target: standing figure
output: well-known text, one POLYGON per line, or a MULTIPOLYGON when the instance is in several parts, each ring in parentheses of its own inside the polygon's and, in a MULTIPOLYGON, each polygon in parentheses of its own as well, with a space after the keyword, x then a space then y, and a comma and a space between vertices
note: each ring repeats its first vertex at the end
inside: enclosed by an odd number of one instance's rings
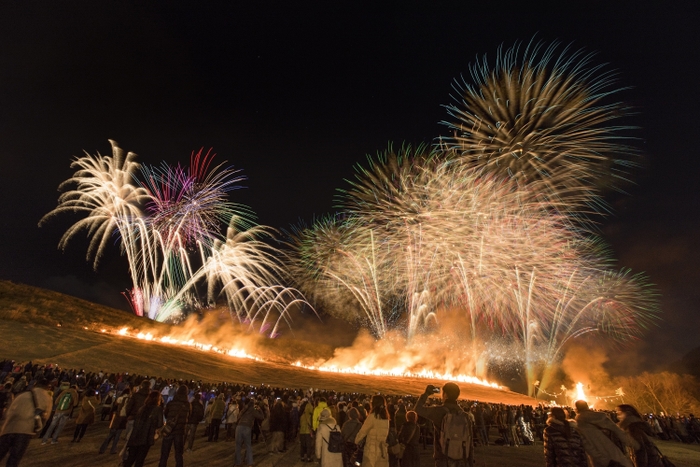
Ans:
POLYGON ((631 436, 638 444, 638 448, 632 450, 632 457, 635 467, 663 467, 663 463, 658 448, 649 438, 651 434, 651 428, 643 421, 641 416, 637 410, 632 406, 627 404, 617 406, 616 411, 619 422, 618 426, 631 436))
POLYGON ((46 422, 51 411, 52 405, 52 399, 47 389, 46 379, 42 378, 35 383, 34 389, 16 395, 6 412, 6 416, 0 434, 0 461, 9 453, 6 466, 13 467, 18 465, 25 453, 30 441, 35 436, 36 416, 40 417, 42 423, 46 422))
POLYGON ((342 452, 329 452, 331 430, 340 432, 340 428, 331 413, 330 409, 326 408, 320 413, 318 429, 316 435, 315 449, 316 457, 321 460, 321 467, 343 467, 343 463, 342 452))
POLYGON ((132 432, 127 443, 127 457, 124 463, 124 467, 143 467, 145 459, 151 446, 155 443, 155 432, 163 426, 163 410, 161 406, 161 396, 159 392, 154 390, 150 392, 145 401, 143 406, 138 411, 135 418, 132 432))
POLYGON ((388 467, 389 463, 389 458, 386 440, 390 429, 389 415, 384 397, 380 395, 376 395, 372 397, 371 408, 371 412, 367 414, 367 417, 355 439, 355 443, 358 444, 366 439, 363 452, 362 467, 388 467))
POLYGON ((588 460, 583 445, 583 440, 581 436, 578 432, 566 418, 566 414, 562 408, 558 407, 551 408, 551 417, 546 421, 547 426, 544 430, 543 434, 544 440, 544 451, 546 467, 588 467, 588 460))
POLYGON ((406 422, 402 426, 398 434, 398 442, 405 445, 403 456, 399 461, 400 467, 420 467, 420 454, 418 448, 420 437, 420 429, 417 423, 418 419, 418 414, 414 411, 409 411, 405 413, 406 422))
POLYGON ((240 410, 239 416, 236 428, 235 441, 236 448, 235 451, 235 466, 241 466, 241 452, 245 444, 247 467, 253 467, 252 438, 252 429, 256 420, 260 421, 264 417, 263 413, 255 403, 254 399, 250 398, 243 409, 240 410))
POLYGON ((595 412, 589 409, 587 402, 580 400, 575 402, 577 415, 576 420, 579 431, 583 438, 585 451, 594 467, 608 467, 612 460, 626 467, 634 467, 632 461, 625 454, 621 448, 617 446, 603 430, 605 430, 620 441, 620 443, 637 449, 638 445, 603 412, 595 412))

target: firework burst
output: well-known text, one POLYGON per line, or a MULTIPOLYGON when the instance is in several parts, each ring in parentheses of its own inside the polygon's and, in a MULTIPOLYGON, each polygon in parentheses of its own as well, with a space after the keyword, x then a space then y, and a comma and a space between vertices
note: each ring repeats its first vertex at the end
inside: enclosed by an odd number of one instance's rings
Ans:
POLYGON ((593 54, 565 47, 559 53, 560 45, 555 43, 548 46, 533 41, 525 45, 520 43, 505 50, 499 48, 493 66, 485 57, 470 66, 471 82, 462 80, 455 83, 454 88, 459 94, 447 109, 453 120, 444 122, 453 132, 453 136, 442 140, 443 146, 468 166, 514 179, 520 184, 534 185, 533 192, 542 195, 561 209, 581 213, 600 212, 602 205, 600 194, 601 183, 624 179, 637 151, 627 144, 625 133, 630 128, 619 123, 622 117, 630 114, 630 109, 613 98, 622 89, 615 86, 615 73, 593 63, 593 54))

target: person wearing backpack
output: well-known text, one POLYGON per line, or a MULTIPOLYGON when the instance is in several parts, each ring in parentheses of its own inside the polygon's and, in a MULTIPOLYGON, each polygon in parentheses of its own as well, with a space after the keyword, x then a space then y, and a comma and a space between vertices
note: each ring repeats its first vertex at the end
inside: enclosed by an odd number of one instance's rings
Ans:
POLYGON ((56 399, 56 410, 50 425, 46 431, 42 439, 42 445, 47 444, 49 438, 52 437, 52 444, 58 443, 58 438, 70 417, 74 407, 78 406, 78 401, 79 397, 77 391, 77 387, 73 385, 61 392, 56 399))
POLYGON ((442 387, 442 405, 430 407, 425 406, 427 399, 431 396, 440 392, 440 389, 432 385, 428 385, 425 391, 419 398, 414 409, 418 415, 432 421, 434 429, 434 453, 435 467, 470 467, 474 466, 473 439, 473 426, 469 417, 458 405, 457 400, 460 394, 460 390, 457 384, 449 382, 442 387))
POLYGON ((47 388, 47 382, 43 377, 37 381, 34 388, 16 396, 7 411, 5 420, 0 431, 0 462, 9 454, 6 466, 17 466, 24 455, 31 439, 36 435, 38 427, 47 420, 52 407, 52 400, 47 388))
POLYGON ((101 454, 105 452, 108 446, 110 441, 114 441, 110 453, 113 454, 117 454, 117 446, 121 433, 126 427, 127 420, 126 407, 131 394, 130 388, 126 387, 123 391, 121 396, 116 399, 116 408, 113 414, 109 427, 109 432, 108 436, 100 447, 99 452, 101 454))
POLYGON ((321 467, 343 467, 343 461, 342 454, 344 447, 344 442, 342 437, 341 430, 336 421, 333 417, 329 408, 326 408, 321 411, 318 421, 318 428, 316 434, 315 449, 316 457, 321 460, 321 467))

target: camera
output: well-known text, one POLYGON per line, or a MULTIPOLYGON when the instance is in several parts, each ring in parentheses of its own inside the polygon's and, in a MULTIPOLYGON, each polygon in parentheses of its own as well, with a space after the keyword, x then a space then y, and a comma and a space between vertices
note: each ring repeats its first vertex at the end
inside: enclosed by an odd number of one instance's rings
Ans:
POLYGON ((440 391, 441 391, 439 387, 433 387, 432 390, 432 392, 438 394, 436 393, 440 393, 440 391))

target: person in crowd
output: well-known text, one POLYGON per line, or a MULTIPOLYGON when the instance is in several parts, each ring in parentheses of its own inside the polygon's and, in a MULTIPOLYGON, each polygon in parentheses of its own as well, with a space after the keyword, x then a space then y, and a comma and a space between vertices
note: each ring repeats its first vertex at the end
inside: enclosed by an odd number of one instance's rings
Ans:
POLYGON ((300 417, 300 426, 299 430, 300 436, 300 457, 302 462, 312 462, 314 457, 313 448, 312 427, 313 413, 314 409, 312 403, 308 401, 304 401, 302 405, 302 414, 300 417))
POLYGON ((461 467, 474 465, 473 440, 473 426, 470 427, 470 441, 466 442, 463 448, 464 454, 464 458, 460 460, 455 460, 448 457, 444 451, 445 446, 442 446, 441 439, 441 435, 443 419, 449 414, 456 415, 463 411, 457 402, 460 394, 459 385, 449 382, 442 387, 442 405, 431 407, 425 406, 429 397, 440 390, 431 384, 427 386, 425 392, 421 395, 416 403, 415 410, 418 415, 425 418, 433 423, 434 431, 433 443, 434 447, 434 455, 435 467, 461 467))
POLYGON ((143 467, 147 455, 150 448, 155 442, 156 433, 163 425, 163 409, 161 405, 161 397, 160 392, 154 390, 149 393, 142 406, 135 415, 133 429, 130 437, 127 443, 127 457, 124 463, 124 467, 143 467))
POLYGON ((560 407, 553 407, 551 410, 551 415, 546 422, 547 426, 543 431, 544 443, 545 467, 588 467, 588 460, 583 445, 583 439, 577 430, 567 419, 565 411, 560 407))
POLYGON ((277 399, 272 407, 270 415, 270 428, 271 438, 269 446, 269 450, 272 454, 284 451, 284 434, 287 429, 287 417, 284 408, 284 404, 281 399, 277 399))
POLYGON ((150 381, 146 378, 141 381, 138 391, 133 392, 127 403, 126 410, 127 421, 125 431, 125 437, 126 443, 120 454, 121 459, 125 462, 127 457, 127 449, 132 431, 135 424, 137 414, 144 405, 146 400, 150 395, 151 387, 150 381))
POLYGON ((73 410, 78 404, 79 398, 77 391, 77 386, 73 385, 62 391, 58 395, 56 399, 56 410, 50 425, 48 429, 46 430, 41 443, 45 445, 50 437, 52 440, 52 444, 58 443, 58 438, 70 417, 73 410))
POLYGON ((37 421, 35 417, 39 417, 41 425, 46 422, 52 408, 52 399, 47 389, 47 382, 44 377, 36 381, 33 389, 16 395, 7 410, 5 419, 0 432, 0 462, 9 454, 6 466, 11 467, 18 466, 25 453, 30 441, 36 434, 37 421))
POLYGON ((174 445, 176 467, 184 467, 184 462, 183 458, 185 439, 185 432, 191 411, 191 407, 188 398, 188 387, 182 383, 177 388, 173 398, 165 405, 164 412, 164 416, 168 425, 172 428, 169 434, 163 436, 161 448, 161 454, 159 463, 159 467, 167 467, 167 464, 171 449, 174 445))
POLYGON ((343 463, 342 452, 329 452, 330 435, 331 431, 336 431, 340 432, 340 428, 332 414, 330 408, 326 407, 320 414, 319 419, 318 429, 316 433, 315 448, 316 457, 321 460, 321 467, 343 467, 343 463))
POLYGON ((371 410, 361 428, 355 438, 355 443, 358 444, 366 439, 363 451, 362 467, 388 467, 389 463, 389 459, 386 440, 390 429, 389 415, 383 395, 376 395, 372 397, 371 410))
POLYGON ((312 431, 317 432, 320 415, 323 410, 328 407, 327 400, 325 397, 320 397, 317 402, 313 412, 312 423, 312 431))
POLYGON ((195 393, 191 405, 191 414, 188 421, 187 428, 187 451, 190 452, 193 450, 193 445, 198 425, 201 423, 204 418, 204 406, 201 400, 201 393, 195 393))
POLYGON ((343 454, 344 467, 355 467, 354 463, 356 460, 361 461, 362 453, 362 448, 354 443, 357 434, 363 425, 359 420, 360 414, 356 407, 351 407, 347 412, 347 420, 342 426, 341 433, 345 442, 345 448, 343 454))
POLYGON ((235 428, 236 422, 238 418, 239 412, 239 406, 238 401, 231 397, 227 405, 225 413, 225 421, 226 437, 225 441, 230 442, 235 440, 235 428))
POLYGON ((95 422, 97 406, 100 404, 100 397, 97 391, 93 389, 87 389, 83 398, 76 421, 76 425, 72 442, 80 442, 85 434, 87 427, 95 422))
POLYGON ((265 417, 259 406, 255 405, 255 401, 251 398, 240 412, 236 428, 235 443, 235 467, 241 466, 242 457, 241 455, 244 444, 246 451, 246 466, 253 467, 252 438, 252 430, 255 420, 261 420, 265 417))
POLYGON ((130 387, 125 387, 120 397, 119 395, 115 402, 115 407, 109 427, 109 433, 99 450, 100 454, 104 453, 109 445, 110 440, 113 442, 110 454, 117 454, 117 446, 122 432, 126 427, 127 420, 126 411, 126 407, 131 394, 130 387))
POLYGON ((663 463, 661 457, 660 452, 656 446, 649 438, 652 434, 650 426, 643 420, 636 408, 628 404, 623 404, 616 407, 616 414, 619 421, 618 426, 622 429, 637 443, 638 447, 631 450, 631 456, 635 467, 663 467, 663 463))
POLYGON ((420 467, 420 454, 418 448, 420 437, 420 430, 418 424, 418 414, 414 411, 407 411, 405 415, 406 422, 401 425, 401 429, 398 433, 397 441, 406 446, 402 458, 398 460, 400 467, 420 467))
POLYGON ((623 453, 624 446, 630 446, 637 450, 638 445, 604 413, 591 411, 586 401, 580 400, 575 402, 577 415, 576 422, 583 439, 585 451, 593 467, 608 467, 613 460, 624 467, 634 467, 632 461, 623 453), (603 430, 609 432, 611 437, 619 441, 620 448, 603 430))
POLYGON ((218 442, 220 427, 225 409, 224 393, 220 393, 213 402, 210 403, 211 408, 210 415, 211 419, 208 434, 208 442, 218 442))

